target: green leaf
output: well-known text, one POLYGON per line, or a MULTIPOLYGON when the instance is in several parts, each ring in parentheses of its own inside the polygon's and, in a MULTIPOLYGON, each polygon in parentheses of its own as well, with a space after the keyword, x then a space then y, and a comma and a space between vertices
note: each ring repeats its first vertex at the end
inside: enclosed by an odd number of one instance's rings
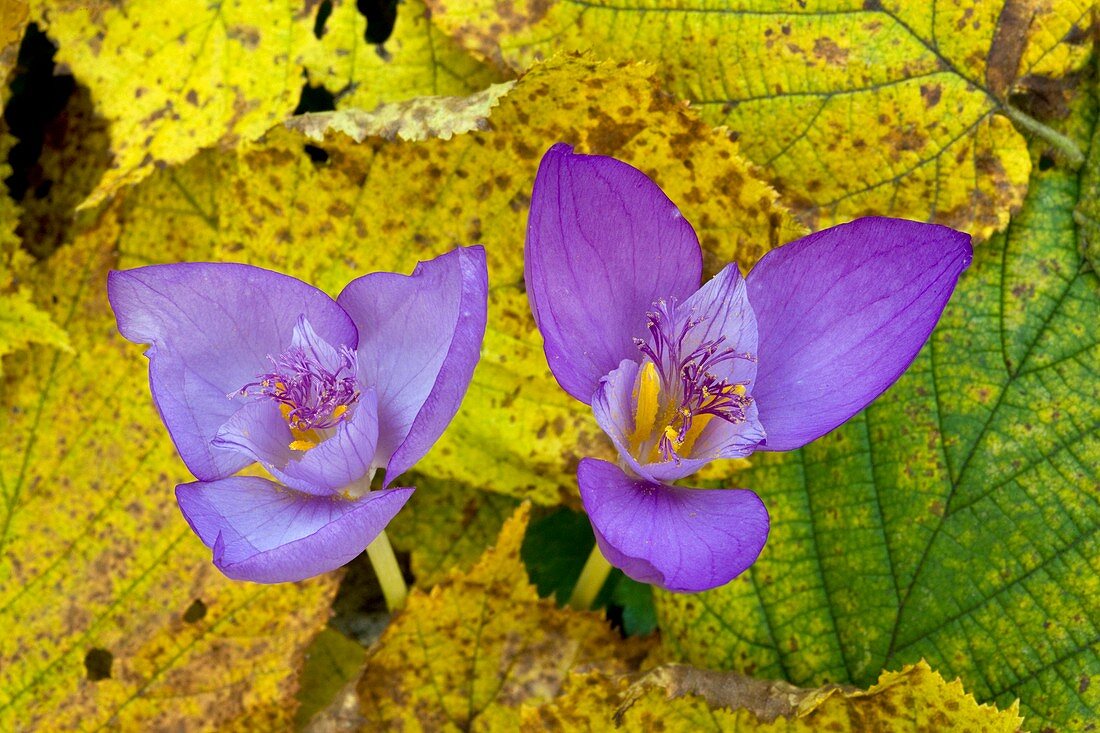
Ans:
POLYGON ((302 729, 313 716, 331 703, 339 691, 361 671, 366 658, 366 651, 358 642, 329 627, 321 631, 305 651, 305 661, 299 680, 300 688, 296 697, 300 704, 295 719, 296 728, 302 729))
MULTIPOLYGON (((1080 192, 1075 171, 1036 165, 1027 204, 1006 233, 978 249, 929 344, 894 388, 840 429, 797 452, 756 457, 740 483, 761 493, 773 517, 772 535, 757 565, 727 587, 696 596, 658 595, 662 627, 672 648, 691 663, 782 677, 796 683, 871 682, 880 670, 925 658, 947 676, 959 675, 979 700, 1006 705, 1019 696, 1025 716, 1037 727, 1079 728, 1100 716, 1100 558, 1098 479, 1100 460, 1100 340, 1096 274, 1081 260, 1073 214, 1080 192)), ((1073 117, 1069 132, 1077 140, 1089 139, 1096 111, 1091 107, 1073 117)), ((1036 142, 1031 151, 1036 159, 1047 147, 1036 142)))

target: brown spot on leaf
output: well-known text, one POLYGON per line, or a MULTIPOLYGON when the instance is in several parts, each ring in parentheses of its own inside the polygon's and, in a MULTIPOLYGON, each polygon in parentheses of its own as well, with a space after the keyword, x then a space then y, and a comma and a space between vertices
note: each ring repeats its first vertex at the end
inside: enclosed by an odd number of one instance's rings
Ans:
POLYGON ((843 65, 847 63, 849 53, 847 49, 842 48, 834 41, 828 37, 822 37, 815 40, 813 51, 815 56, 822 59, 827 63, 835 65, 843 65))
POLYGON ((1008 0, 1004 5, 998 19, 996 29, 987 59, 986 80, 991 92, 999 98, 1005 98, 1018 72, 1020 60, 1027 44, 1027 31, 1034 14, 1034 4, 1025 0, 1008 0))

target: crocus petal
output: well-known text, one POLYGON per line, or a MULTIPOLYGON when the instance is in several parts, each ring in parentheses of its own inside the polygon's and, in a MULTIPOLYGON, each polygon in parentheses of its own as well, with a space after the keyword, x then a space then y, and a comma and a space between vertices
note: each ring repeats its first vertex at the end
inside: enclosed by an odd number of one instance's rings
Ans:
POLYGON ((717 376, 732 383, 744 383, 751 387, 757 372, 756 352, 758 348, 758 339, 756 317, 750 304, 745 280, 735 264, 730 264, 687 299, 679 309, 682 314, 699 324, 689 330, 683 344, 683 353, 690 353, 703 342, 721 340, 718 350, 730 349, 749 358, 736 358, 717 364, 713 370, 717 376))
POLYGON ((243 397, 227 398, 269 367, 268 355, 277 356, 288 346, 299 317, 304 315, 323 340, 355 348, 358 335, 350 318, 326 294, 299 280, 260 268, 240 264, 186 263, 142 267, 108 274, 108 295, 122 335, 131 341, 149 344, 150 384, 155 403, 181 457, 194 475, 203 480, 222 479, 248 463, 244 455, 211 445, 219 429, 243 405, 243 397))
POLYGON ((477 246, 455 250, 417 266, 411 276, 383 272, 366 275, 349 283, 337 300, 359 326, 360 344, 358 351, 360 381, 373 386, 377 393, 379 438, 374 464, 386 467, 386 485, 420 459, 437 440, 458 410, 480 355, 487 314, 487 272, 484 248, 477 246))
POLYGON ((633 339, 644 334, 647 312, 658 298, 674 298, 681 301, 697 289, 701 274, 701 252, 695 233, 676 207, 651 180, 635 168, 609 157, 572 154, 572 147, 558 143, 543 158, 534 184, 525 251, 525 281, 533 315, 542 334, 549 367, 560 384, 574 398, 589 404, 600 378, 637 352, 633 339))
POLYGON ((289 447, 294 438, 276 403, 265 400, 257 400, 245 404, 220 428, 213 441, 213 446, 237 452, 247 458, 247 464, 256 461, 268 466, 283 466, 295 455, 289 447))
POLYGON ((355 501, 333 496, 323 497, 295 492, 263 478, 238 476, 213 482, 195 482, 177 486, 176 495, 179 506, 190 525, 206 546, 212 548, 214 564, 229 578, 265 583, 298 581, 338 568, 357 556, 384 528, 413 493, 410 487, 368 493, 355 501))
POLYGON ((610 563, 635 580, 657 585, 671 591, 697 592, 724 585, 744 571, 756 560, 766 541, 769 530, 768 514, 761 500, 751 491, 735 489, 708 490, 676 487, 629 477, 614 464, 587 457, 580 462, 578 476, 581 496, 601 551, 610 563))
POLYGON ((367 388, 362 392, 349 420, 341 421, 335 428, 332 435, 284 465, 266 467, 274 476, 291 488, 313 494, 323 494, 337 493, 370 474, 379 434, 377 404, 375 390, 367 388))
POLYGON ((766 450, 793 450, 834 429, 866 406, 893 383, 908 367, 933 329, 963 270, 970 264, 972 252, 968 235, 940 226, 874 216, 824 230, 767 253, 747 277, 749 298, 757 317, 760 343, 757 381, 753 390, 767 437, 766 450))

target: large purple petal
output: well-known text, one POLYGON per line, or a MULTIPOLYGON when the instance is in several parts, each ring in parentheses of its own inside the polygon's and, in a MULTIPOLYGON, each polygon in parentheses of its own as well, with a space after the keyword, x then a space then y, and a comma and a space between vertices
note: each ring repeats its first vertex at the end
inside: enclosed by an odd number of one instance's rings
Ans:
POLYGON ((708 490, 676 487, 629 477, 613 464, 587 457, 581 461, 578 471, 580 493, 601 551, 610 563, 638 581, 657 585, 670 591, 697 592, 724 585, 743 572, 756 560, 766 541, 769 530, 769 516, 761 500, 752 491, 735 489, 708 490))
POLYGON ((290 343, 298 317, 304 315, 319 335, 331 344, 357 346, 357 333, 351 319, 324 293, 297 279, 256 267, 223 263, 187 263, 149 266, 108 274, 108 295, 122 335, 131 341, 149 344, 150 382, 153 398, 182 459, 195 476, 206 481, 228 476, 249 463, 243 454, 210 445, 220 427, 242 406, 244 397, 226 397, 269 369, 268 356, 278 356, 290 343))
POLYGON ((177 501, 187 521, 206 546, 212 548, 214 564, 229 578, 265 583, 297 581, 336 569, 353 559, 379 534, 412 494, 410 487, 368 493, 355 501, 335 496, 319 497, 294 491, 260 477, 232 477, 214 482, 195 482, 176 486, 177 501))
POLYGON ((337 299, 359 327, 360 341, 358 352, 360 381, 375 388, 378 401, 378 442, 374 465, 385 466, 387 485, 421 458, 438 439, 459 408, 479 358, 487 317, 487 272, 484 249, 478 246, 457 249, 417 266, 411 277, 392 273, 373 273, 352 281, 337 299))
POLYGON ((972 253, 969 236, 946 227, 873 216, 821 231, 767 253, 747 277, 749 298, 757 318, 760 344, 757 381, 753 391, 767 437, 766 450, 796 449, 837 427, 870 403, 904 372, 932 331, 963 270, 970 264, 972 253))
POLYGON ((543 158, 534 184, 525 251, 525 280, 532 311, 541 332, 550 369, 564 390, 579 400, 589 404, 600 378, 637 352, 632 339, 643 335, 647 311, 658 298, 675 298, 681 301, 697 289, 701 274, 701 251, 694 231, 675 206, 651 180, 635 168, 613 158, 573 154, 570 145, 554 145, 543 158))

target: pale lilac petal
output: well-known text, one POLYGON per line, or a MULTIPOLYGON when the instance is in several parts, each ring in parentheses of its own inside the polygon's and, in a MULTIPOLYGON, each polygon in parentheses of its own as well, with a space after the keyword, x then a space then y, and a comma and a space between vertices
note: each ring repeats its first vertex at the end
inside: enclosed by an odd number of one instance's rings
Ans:
POLYGON ((283 466, 267 466, 270 472, 289 487, 313 494, 339 493, 348 486, 369 477, 378 437, 378 418, 376 396, 373 389, 365 388, 352 410, 350 419, 341 421, 335 428, 323 432, 333 434, 305 452, 294 451, 295 457, 283 466))
POLYGON ((972 259, 969 236, 946 227, 874 216, 824 230, 767 253, 747 277, 749 298, 757 317, 760 343, 757 381, 753 391, 767 437, 766 450, 796 449, 845 422, 890 386, 908 367, 932 331, 960 276, 972 259))
POLYGON ((289 446, 294 438, 276 403, 268 400, 254 400, 245 404, 220 428, 213 441, 213 446, 237 452, 246 457, 248 463, 259 462, 267 466, 282 466, 294 456, 289 446))
POLYGON ((533 315, 542 334, 549 367, 564 390, 577 399, 589 404, 600 378, 637 352, 632 339, 644 335, 647 312, 659 297, 683 300, 698 288, 701 272, 701 251, 694 231, 675 206, 653 182, 634 167, 608 157, 575 155, 569 145, 557 144, 543 158, 534 184, 525 251, 525 281, 533 315))
POLYGON ((357 335, 351 319, 323 292, 294 278, 252 266, 222 263, 182 263, 111 272, 108 277, 108 295, 122 335, 131 341, 149 344, 150 382, 153 398, 182 459, 195 476, 206 481, 228 476, 248 464, 243 454, 211 445, 216 433, 245 402, 243 396, 227 397, 270 368, 269 356, 278 356, 290 343, 296 323, 304 314, 320 337, 331 343, 356 347, 357 335))
POLYGON ((686 317, 699 324, 690 329, 684 342, 683 353, 690 353, 703 342, 721 340, 718 350, 731 349, 747 358, 736 358, 717 364, 713 371, 718 377, 732 383, 745 383, 751 389, 757 370, 756 354, 758 346, 756 317, 750 304, 745 280, 735 264, 730 264, 686 300, 678 309, 686 317))
POLYGON ((480 355, 487 314, 487 269, 483 247, 459 248, 418 266, 410 276, 382 272, 369 274, 350 283, 337 299, 359 327, 359 379, 376 390, 378 402, 378 443, 373 465, 385 467, 387 485, 421 458, 437 440, 458 410, 480 355))
POLYGON ((766 434, 759 418, 757 405, 754 401, 745 408, 745 422, 734 424, 721 419, 712 419, 699 436, 691 453, 692 458, 706 460, 744 458, 764 446, 766 434))
POLYGON ((229 578, 265 583, 298 581, 338 568, 353 559, 373 541, 411 496, 413 488, 399 488, 369 493, 355 501, 336 496, 321 497, 297 492, 265 479, 254 477, 233 477, 213 482, 195 482, 176 486, 176 497, 185 518, 206 546, 212 548, 214 564, 229 578))
POLYGON ((756 560, 765 544, 769 530, 768 513, 759 498, 751 491, 736 489, 708 490, 676 487, 629 477, 614 464, 587 457, 581 461, 578 472, 581 497, 601 551, 609 562, 633 579, 678 592, 698 592, 724 585, 743 572, 756 560))

